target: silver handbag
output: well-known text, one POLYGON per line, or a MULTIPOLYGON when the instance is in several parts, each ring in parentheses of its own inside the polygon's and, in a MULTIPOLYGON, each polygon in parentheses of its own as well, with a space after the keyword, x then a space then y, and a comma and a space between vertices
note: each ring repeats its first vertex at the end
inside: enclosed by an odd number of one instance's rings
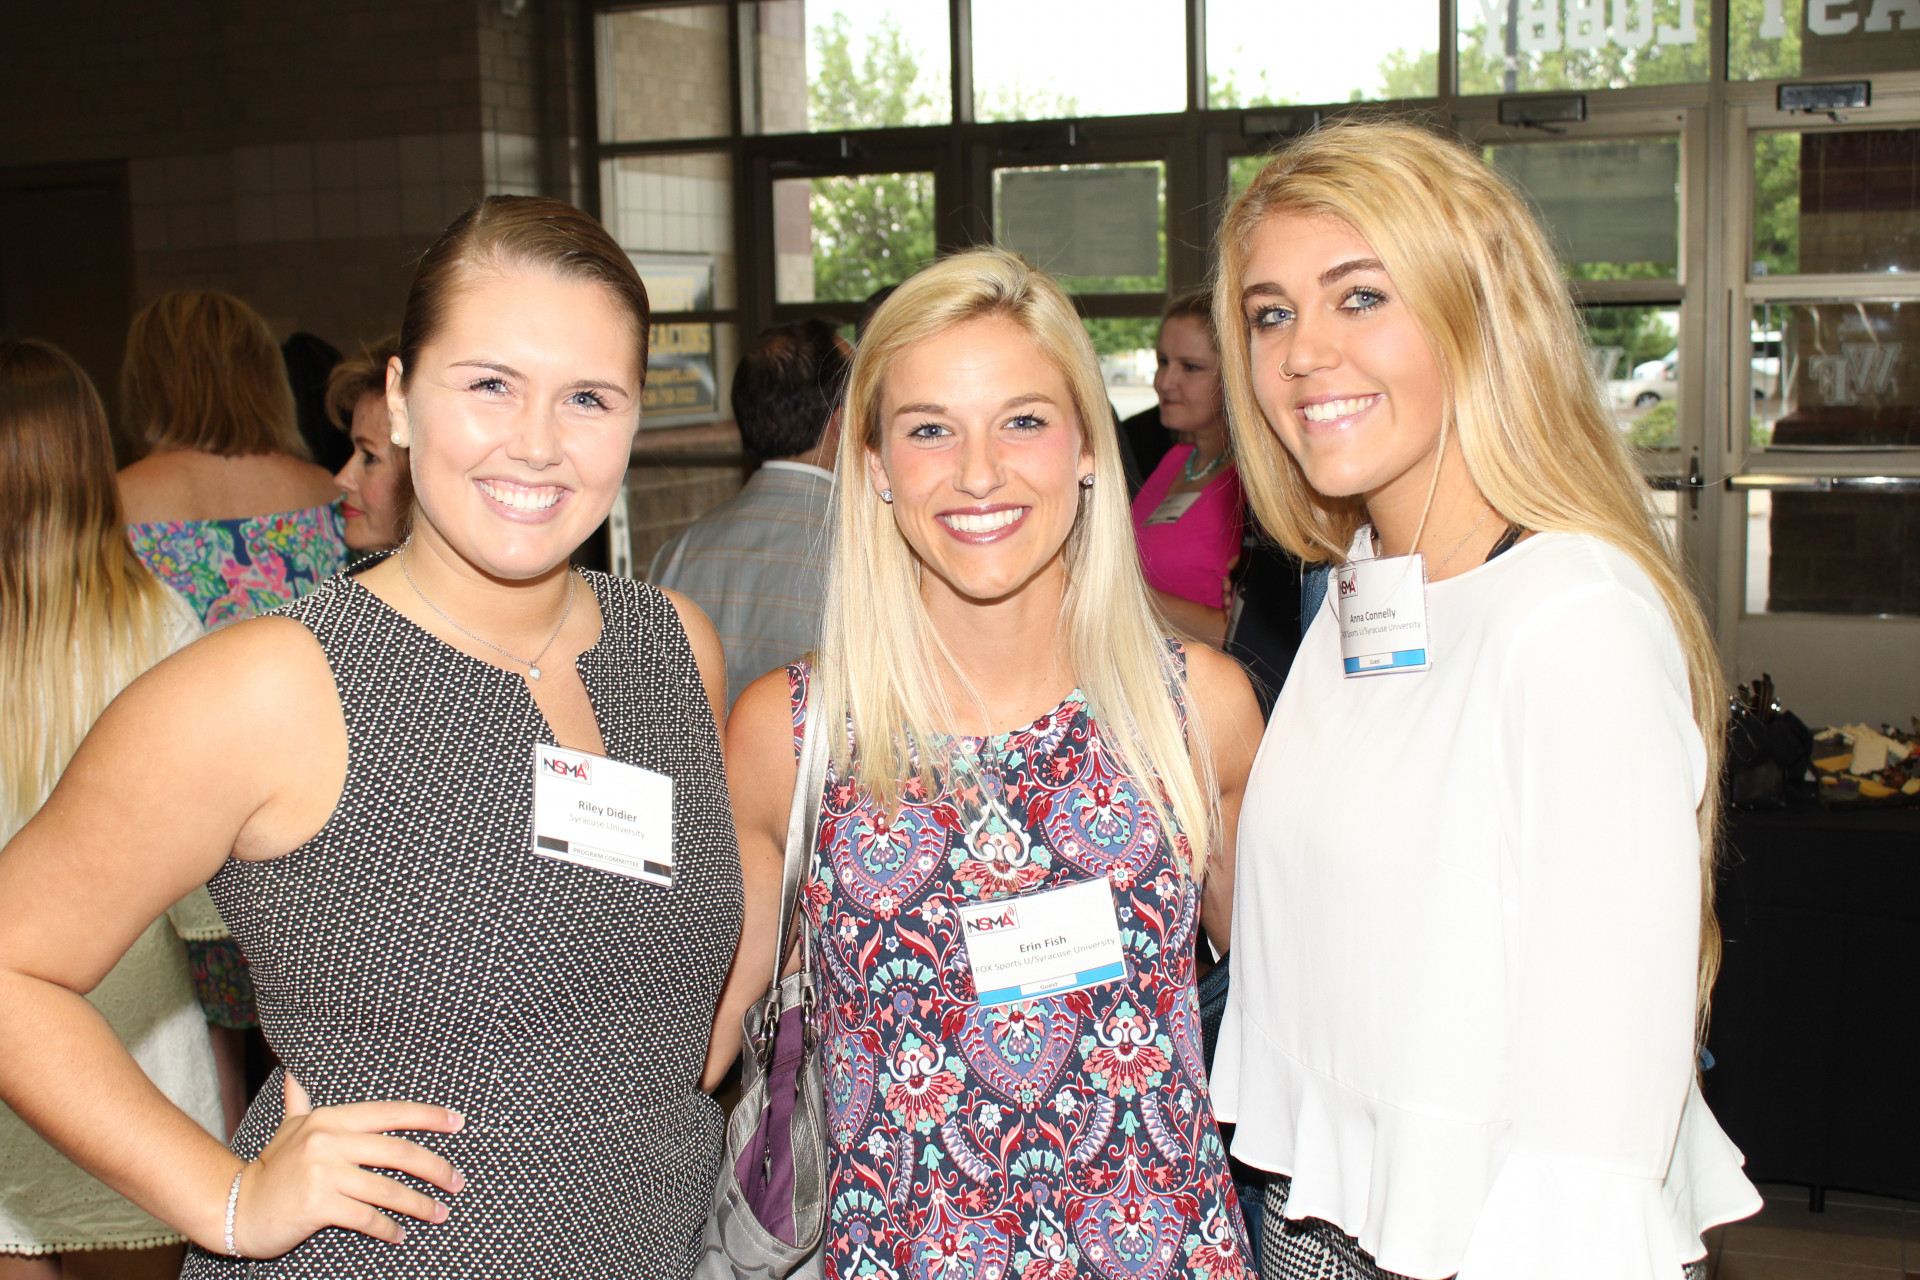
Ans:
POLYGON ((825 1085, 814 1020, 815 996, 808 931, 801 925, 803 965, 792 976, 780 977, 797 912, 798 896, 815 840, 828 755, 825 733, 815 733, 811 714, 805 724, 786 841, 778 939, 769 994, 752 1005, 743 1017, 742 1096, 727 1122, 722 1169, 693 1275, 696 1280, 811 1280, 822 1275, 821 1249, 826 1212, 825 1085))

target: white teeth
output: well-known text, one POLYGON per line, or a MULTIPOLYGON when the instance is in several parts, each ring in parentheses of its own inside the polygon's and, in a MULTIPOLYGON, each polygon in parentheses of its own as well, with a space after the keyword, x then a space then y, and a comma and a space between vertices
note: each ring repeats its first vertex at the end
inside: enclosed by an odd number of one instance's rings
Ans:
POLYGON ((1327 422, 1354 415, 1369 407, 1381 397, 1377 395, 1328 401, 1300 406, 1300 413, 1309 422, 1327 422))
POLYGON ((1008 526, 1025 515, 1026 508, 1009 508, 998 511, 980 514, 964 513, 946 514, 938 517, 954 531, 976 534, 986 533, 1008 526))
POLYGON ((537 512, 552 508, 560 499, 565 490, 553 487, 527 488, 499 484, 481 480, 478 485, 486 495, 510 509, 525 512, 537 512))

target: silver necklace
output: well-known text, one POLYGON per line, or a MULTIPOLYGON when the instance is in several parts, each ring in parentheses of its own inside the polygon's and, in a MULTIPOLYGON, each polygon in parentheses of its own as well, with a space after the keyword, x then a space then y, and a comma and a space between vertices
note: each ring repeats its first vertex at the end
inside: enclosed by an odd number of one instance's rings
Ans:
POLYGON ((430 600, 411 577, 407 564, 407 548, 403 547, 399 557, 403 575, 417 595, 435 614, 464 635, 516 663, 527 666, 529 678, 534 681, 541 680, 542 672, 538 664, 557 637, 569 615, 577 583, 577 577, 569 566, 568 575, 569 587, 561 617, 549 639, 531 660, 521 658, 465 628, 430 600))
POLYGON ((1484 523, 1493 510, 1488 508, 1456 545, 1446 558, 1441 561, 1434 571, 1435 576, 1443 571, 1448 563, 1453 559, 1484 523))

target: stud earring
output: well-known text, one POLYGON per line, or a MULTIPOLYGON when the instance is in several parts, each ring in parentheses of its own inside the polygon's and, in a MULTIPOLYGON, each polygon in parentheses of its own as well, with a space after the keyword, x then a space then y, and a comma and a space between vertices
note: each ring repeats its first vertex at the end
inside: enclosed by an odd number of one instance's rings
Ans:
POLYGON ((407 439, 400 430, 396 429, 390 432, 390 443, 397 447, 407 447, 407 439))
POLYGON ((890 488, 881 490, 880 496, 883 503, 892 504, 893 500, 893 495, 890 488))
POLYGON ((1084 489, 1090 489, 1094 486, 1095 478, 1093 474, 1088 474, 1080 477, 1079 482, 1080 487, 1084 489))

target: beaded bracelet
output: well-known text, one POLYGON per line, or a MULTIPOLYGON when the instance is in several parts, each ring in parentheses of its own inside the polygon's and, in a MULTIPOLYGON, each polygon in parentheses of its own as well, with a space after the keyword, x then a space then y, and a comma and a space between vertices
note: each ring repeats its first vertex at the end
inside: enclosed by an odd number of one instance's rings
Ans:
POLYGON ((224 1240, 226 1254, 237 1258, 241 1256, 234 1239, 234 1232, 237 1204, 241 1183, 245 1170, 244 1165, 242 1170, 237 1172, 231 1186, 226 1208, 224 1240))

